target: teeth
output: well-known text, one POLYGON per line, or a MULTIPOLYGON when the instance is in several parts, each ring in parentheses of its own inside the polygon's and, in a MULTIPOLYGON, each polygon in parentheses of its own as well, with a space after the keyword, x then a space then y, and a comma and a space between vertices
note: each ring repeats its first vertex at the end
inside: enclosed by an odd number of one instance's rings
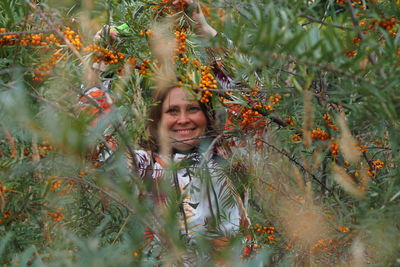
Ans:
POLYGON ((185 129, 183 130, 176 130, 176 132, 181 133, 187 133, 193 131, 192 129, 185 129))

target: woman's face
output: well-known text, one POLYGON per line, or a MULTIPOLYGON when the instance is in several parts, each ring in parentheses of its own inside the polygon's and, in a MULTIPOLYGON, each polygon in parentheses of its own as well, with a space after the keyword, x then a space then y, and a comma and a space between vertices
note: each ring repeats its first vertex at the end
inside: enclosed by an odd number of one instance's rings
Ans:
POLYGON ((162 110, 161 119, 159 123, 159 135, 166 136, 171 143, 171 147, 179 151, 183 151, 188 150, 198 145, 199 141, 199 137, 205 135, 207 124, 207 118, 200 106, 199 102, 194 99, 194 96, 184 90, 183 88, 175 87, 169 91, 162 105, 162 110))

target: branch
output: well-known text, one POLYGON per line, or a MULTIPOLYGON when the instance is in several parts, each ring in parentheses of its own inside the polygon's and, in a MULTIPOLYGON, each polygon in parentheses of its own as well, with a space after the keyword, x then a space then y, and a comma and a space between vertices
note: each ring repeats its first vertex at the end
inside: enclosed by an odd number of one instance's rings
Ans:
POLYGON ((331 189, 330 189, 313 174, 297 161, 294 157, 290 156, 288 152, 283 149, 280 149, 262 139, 257 139, 257 141, 261 141, 262 142, 273 149, 286 157, 296 165, 301 168, 302 171, 310 175, 314 181, 315 181, 323 188, 330 193, 332 193, 331 189))
POLYGON ((6 32, 0 33, 0 36, 11 35, 16 35, 31 34, 46 33, 55 32, 52 30, 36 30, 34 31, 20 31, 6 32))
POLYGON ((84 184, 90 186, 90 187, 99 191, 122 206, 127 209, 130 213, 134 213, 134 211, 132 207, 131 207, 125 202, 117 197, 113 195, 109 192, 98 186, 86 180, 83 180, 79 178, 67 176, 54 176, 56 177, 52 177, 49 179, 54 179, 69 180, 74 181, 78 183, 84 184))
POLYGON ((14 139, 11 133, 6 129, 5 125, 1 122, 0 123, 0 127, 3 128, 4 133, 6 136, 6 137, 11 145, 11 153, 10 157, 13 158, 16 156, 16 147, 14 139))
POLYGON ((309 21, 305 23, 304 23, 300 26, 304 26, 309 24, 313 22, 315 22, 319 23, 323 25, 334 27, 342 30, 346 30, 351 31, 355 29, 351 28, 335 24, 327 23, 319 19, 309 16, 302 16, 303 18, 307 18, 309 21))
POLYGON ((31 8, 37 12, 46 22, 59 37, 64 41, 67 46, 78 58, 84 66, 84 68, 90 70, 88 64, 84 59, 77 49, 75 47, 64 35, 58 28, 56 24, 55 24, 44 14, 40 8, 39 8, 34 4, 28 0, 25 0, 31 8))
MULTIPOLYGON (((351 1, 350 0, 346 0, 346 4, 347 4, 350 10, 350 13, 353 24, 356 28, 359 28, 359 23, 357 19, 356 13, 351 1)), ((375 64, 377 63, 376 59, 371 55, 373 54, 369 54, 368 56, 368 60, 373 64, 375 64)), ((360 32, 357 34, 360 39, 363 40, 365 39, 363 34, 360 32)))

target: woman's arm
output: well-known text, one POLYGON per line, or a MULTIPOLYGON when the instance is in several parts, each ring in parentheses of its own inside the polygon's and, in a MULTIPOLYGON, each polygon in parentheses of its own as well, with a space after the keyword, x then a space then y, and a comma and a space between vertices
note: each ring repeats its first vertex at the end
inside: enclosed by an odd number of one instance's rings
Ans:
MULTIPOLYGON (((197 0, 184 0, 185 3, 189 5, 186 11, 187 15, 193 20, 195 32, 200 35, 203 39, 208 40, 212 39, 213 37, 217 35, 217 31, 211 26, 208 23, 203 13, 199 3, 197 0)), ((176 4, 180 1, 178 0, 174 0, 172 4, 176 4)))

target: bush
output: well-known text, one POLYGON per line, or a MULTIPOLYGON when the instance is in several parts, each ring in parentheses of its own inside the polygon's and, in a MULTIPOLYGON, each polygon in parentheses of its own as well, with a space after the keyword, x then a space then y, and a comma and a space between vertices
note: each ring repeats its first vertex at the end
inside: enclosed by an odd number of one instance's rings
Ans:
POLYGON ((202 6, 206 17, 219 34, 209 42, 202 41, 193 30, 187 7, 182 2, 109 0, 105 3, 94 2, 92 6, 42 1, 36 3, 11 1, 1 2, 0 17, 0 103, 0 236, 1 263, 7 265, 133 265, 230 263, 239 265, 268 264, 328 265, 369 264, 394 265, 399 262, 399 182, 400 102, 397 88, 400 63, 398 4, 393 1, 233 1, 203 1, 202 6), (126 166, 126 151, 138 148, 146 133, 147 111, 151 105, 152 90, 164 82, 165 74, 160 74, 171 40, 179 44, 172 65, 183 87, 197 88, 199 100, 212 102, 218 110, 218 124, 233 153, 224 172, 230 177, 236 192, 249 192, 248 211, 253 226, 243 230, 226 244, 215 246, 205 239, 189 245, 179 236, 176 224, 176 208, 172 204, 162 213, 144 200, 138 199, 134 191, 142 185, 126 166), (85 98, 85 90, 112 79, 109 93, 113 99, 112 104, 105 95, 95 95, 98 105, 85 98), (91 38, 103 24, 120 25, 118 40, 110 43, 108 31, 95 43, 91 38), (106 63, 107 69, 100 77, 91 70, 92 63, 106 63), (157 234, 156 238, 144 235, 147 230, 157 234), (119 148, 112 149, 114 140, 119 148))

